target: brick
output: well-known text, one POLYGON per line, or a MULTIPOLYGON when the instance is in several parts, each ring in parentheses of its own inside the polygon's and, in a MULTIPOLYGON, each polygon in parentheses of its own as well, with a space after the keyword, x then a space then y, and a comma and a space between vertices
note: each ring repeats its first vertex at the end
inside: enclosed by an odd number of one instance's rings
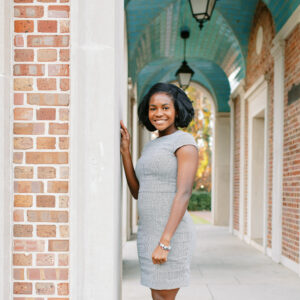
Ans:
POLYGON ((68 280, 68 269, 66 268, 28 268, 27 271, 28 278, 32 280, 68 280))
POLYGON ((69 124, 67 123, 49 123, 49 134, 62 135, 67 135, 69 131, 69 124))
POLYGON ((56 138, 54 137, 37 137, 37 149, 55 149, 56 147, 56 138))
POLYGON ((17 62, 30 62, 34 60, 34 51, 31 49, 15 49, 14 52, 14 60, 17 62))
POLYGON ((31 207, 33 203, 33 199, 32 195, 14 195, 14 206, 17 207, 31 207))
MULTIPOLYGON (((25 279, 24 272, 25 274, 24 269, 24 268, 13 268, 13 279, 16 280, 23 280, 25 279)), ((19 300, 23 299, 21 298, 19 298, 19 300)), ((17 300, 17 298, 14 298, 14 300, 16 299, 17 300)))
POLYGON ((33 147, 33 139, 30 137, 15 137, 14 140, 14 149, 23 149, 21 150, 32 149, 33 147))
POLYGON ((56 176, 56 169, 53 167, 38 167, 38 177, 39 179, 43 179, 46 178, 44 179, 55 178, 56 176))
POLYGON ((24 40, 22 35, 15 35, 14 40, 14 46, 19 47, 24 47, 24 40))
POLYGON ((56 61, 57 59, 57 53, 56 49, 39 49, 37 53, 37 57, 38 61, 45 62, 49 62, 56 61))
POLYGON ((31 108, 14 108, 14 120, 32 120, 33 118, 33 109, 31 108))
POLYGON ((40 237, 56 237, 56 226, 54 225, 37 225, 37 236, 40 237))
POLYGON ((70 21, 68 20, 60 20, 60 33, 69 33, 70 31, 70 21))
POLYGON ((49 5, 48 10, 48 17, 51 18, 68 18, 69 16, 70 6, 64 5, 49 5))
POLYGON ((16 239, 12 242, 14 242, 14 251, 31 252, 41 252, 45 251, 45 241, 43 240, 26 240, 16 239))
POLYGON ((28 255, 21 253, 23 254, 13 254, 13 265, 16 266, 31 266, 32 264, 32 254, 28 254, 28 255))
POLYGON ((36 105, 51 106, 65 106, 69 105, 69 95, 67 94, 54 94, 56 93, 51 94, 43 93, 45 94, 37 93, 33 94, 29 93, 28 95, 27 93, 27 100, 28 104, 36 105))
POLYGON ((59 120, 62 121, 68 121, 69 119, 69 109, 67 108, 63 108, 59 109, 59 120))
POLYGON ((37 120, 55 120, 56 118, 56 109, 54 108, 40 108, 40 109, 36 111, 36 116, 37 120))
POLYGON ((56 33, 57 31, 57 21, 44 20, 40 21, 39 19, 38 24, 38 32, 52 33, 56 33))
POLYGON ((18 18, 39 18, 43 17, 44 13, 44 7, 42 6, 21 6, 19 5, 14 7, 14 16, 18 18))
POLYGON ((60 167, 59 170, 60 175, 59 178, 62 179, 68 179, 69 177, 69 167, 63 166, 64 167, 60 167))
POLYGON ((69 226, 67 225, 61 225, 60 227, 59 225, 60 237, 64 238, 68 238, 69 236, 69 226))
POLYGON ((69 36, 67 35, 28 35, 27 40, 27 46, 30 47, 68 47, 69 45, 69 36))
POLYGON ((47 192, 50 193, 68 193, 68 181, 48 181, 47 184, 47 192))
POLYGON ((67 240, 49 240, 48 247, 48 251, 69 251, 69 241, 67 240))
POLYGON ((54 78, 38 78, 37 80, 37 84, 38 90, 56 90, 56 79, 54 78))
POLYGON ((68 152, 26 152, 26 163, 29 164, 67 164, 68 162, 68 152))
POLYGON ((36 202, 36 206, 39 207, 55 207, 55 196, 51 195, 37 195, 36 202))
POLYGON ((33 226, 32 225, 14 224, 13 232, 13 236, 16 237, 32 237, 33 226))
POLYGON ((29 222, 50 222, 59 223, 57 222, 67 223, 68 221, 68 211, 64 211, 58 210, 60 211, 50 210, 27 210, 27 218, 29 222))
POLYGON ((57 285, 58 295, 69 295, 69 284, 67 283, 60 283, 57 285))
POLYGON ((65 195, 60 195, 59 198, 59 208, 67 208, 69 205, 69 196, 65 195))
POLYGON ((60 54, 59 52, 60 57, 60 61, 64 61, 63 62, 71 60, 70 59, 70 53, 69 49, 60 49, 60 54))
POLYGON ((69 138, 67 137, 59 137, 59 149, 63 150, 64 149, 69 149, 69 138))
POLYGON ((20 164, 23 162, 23 153, 21 152, 14 152, 13 155, 13 163, 20 164))
POLYGON ((17 76, 43 76, 45 73, 45 65, 41 64, 15 64, 14 67, 14 75, 17 76))
POLYGON ((33 3, 34 0, 14 0, 15 3, 33 3))
POLYGON ((55 262, 55 255, 53 254, 49 254, 37 253, 36 258, 36 265, 39 266, 53 266, 55 262))
POLYGON ((69 264, 69 255, 67 254, 58 254, 58 265, 61 266, 68 266, 69 264))
POLYGON ((45 130, 45 124, 43 123, 14 123, 13 133, 15 134, 30 135, 39 135, 44 134, 45 130))
POLYGON ((23 105, 24 103, 24 94, 22 93, 15 93, 14 96, 14 105, 23 105))
POLYGON ((18 166, 14 168, 14 177, 17 178, 26 178, 24 179, 29 178, 27 179, 33 178, 33 167, 29 166, 24 167, 18 166))
POLYGON ((17 91, 29 91, 33 90, 33 79, 31 78, 14 78, 14 90, 17 91))
POLYGON ((37 0, 37 2, 50 3, 54 3, 58 0, 37 0))
POLYGON ((15 181, 14 184, 14 192, 17 193, 43 193, 44 189, 44 185, 42 181, 15 181))
POLYGON ((62 78, 64 79, 60 79, 60 89, 63 91, 68 91, 69 89, 69 79, 67 78, 62 78))
POLYGON ((24 33, 33 32, 34 30, 34 22, 31 20, 16 20, 18 21, 14 21, 14 31, 17 33, 24 33))
POLYGON ((48 76, 69 76, 69 65, 67 64, 52 64, 48 65, 48 76))
POLYGON ((16 294, 32 294, 32 283, 30 282, 14 282, 13 285, 13 293, 16 294))
POLYGON ((13 220, 16 222, 23 222, 24 220, 24 210, 22 209, 15 209, 13 212, 13 220))
MULTIPOLYGON (((36 282, 35 285, 36 294, 41 295, 51 295, 55 293, 55 287, 53 283, 42 283, 36 282)), ((30 277, 29 279, 31 279, 30 277)), ((28 271, 29 273, 29 270, 28 271)))

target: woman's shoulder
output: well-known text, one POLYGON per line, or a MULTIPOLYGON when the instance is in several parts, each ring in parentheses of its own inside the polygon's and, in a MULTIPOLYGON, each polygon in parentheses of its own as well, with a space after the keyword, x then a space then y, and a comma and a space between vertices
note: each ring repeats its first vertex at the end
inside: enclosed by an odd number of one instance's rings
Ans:
POLYGON ((190 133, 185 131, 179 130, 181 131, 178 136, 174 139, 174 150, 175 150, 180 147, 184 145, 186 145, 190 144, 196 146, 196 147, 199 151, 199 147, 196 141, 194 135, 190 133))

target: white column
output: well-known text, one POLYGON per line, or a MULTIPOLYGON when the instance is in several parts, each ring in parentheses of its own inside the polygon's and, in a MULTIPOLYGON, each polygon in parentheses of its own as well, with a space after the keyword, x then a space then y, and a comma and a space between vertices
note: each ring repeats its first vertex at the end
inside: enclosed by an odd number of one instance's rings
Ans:
POLYGON ((283 173, 283 141, 284 119, 284 56, 285 44, 284 40, 278 40, 275 44, 271 51, 274 58, 274 89, 273 120, 273 164, 272 197, 272 257, 275 262, 280 262, 282 243, 282 195, 283 173))
POLYGON ((127 76, 124 65, 124 0, 91 0, 87 1, 73 0, 71 4, 72 23, 71 34, 71 140, 71 207, 70 212, 71 234, 70 238, 71 250, 71 268, 70 272, 71 292, 70 299, 77 300, 87 299, 92 300, 106 299, 117 300, 121 299, 122 257, 121 252, 122 237, 121 232, 122 219, 120 141, 120 118, 122 118, 127 96, 127 76))
POLYGON ((12 299, 12 261, 12 219, 13 202, 12 195, 12 172, 11 168, 12 162, 12 142, 11 138, 12 128, 11 120, 12 110, 12 79, 11 72, 12 56, 11 49, 13 41, 13 35, 11 31, 12 25, 12 10, 10 1, 0 0, 0 87, 0 299, 12 299))
POLYGON ((233 213, 234 193, 234 104, 232 98, 228 101, 230 108, 230 200, 229 219, 229 232, 233 234, 233 213))

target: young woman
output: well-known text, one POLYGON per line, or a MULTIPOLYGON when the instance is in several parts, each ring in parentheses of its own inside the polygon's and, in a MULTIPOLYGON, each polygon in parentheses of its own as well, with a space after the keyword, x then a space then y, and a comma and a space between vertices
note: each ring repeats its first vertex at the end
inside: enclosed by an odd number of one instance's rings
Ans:
POLYGON ((134 170, 129 150, 130 136, 126 127, 121 120, 121 153, 127 181, 130 191, 134 198, 138 200, 138 221, 137 246, 141 275, 141 284, 150 288, 153 300, 173 300, 181 287, 189 285, 190 273, 190 264, 196 241, 196 231, 192 219, 187 210, 198 165, 198 146, 193 136, 189 133, 179 130, 178 127, 187 127, 194 115, 192 103, 185 93, 179 88, 173 84, 157 83, 147 93, 138 107, 139 122, 150 131, 158 130, 158 137, 146 143, 134 170))

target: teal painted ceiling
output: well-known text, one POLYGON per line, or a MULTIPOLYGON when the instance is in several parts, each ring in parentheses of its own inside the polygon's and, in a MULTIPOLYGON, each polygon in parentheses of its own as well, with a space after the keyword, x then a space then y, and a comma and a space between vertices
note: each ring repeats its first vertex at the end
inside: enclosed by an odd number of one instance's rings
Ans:
MULTIPOLYGON (((211 20, 205 24, 204 28, 200 31, 197 23, 191 14, 188 0, 125 0, 128 42, 129 74, 133 81, 137 82, 139 101, 146 91, 155 83, 160 81, 167 82, 175 80, 175 73, 181 64, 183 56, 183 41, 180 37, 180 31, 182 27, 188 27, 190 31, 190 37, 187 41, 186 57, 189 64, 195 72, 193 79, 207 88, 215 99, 219 111, 225 112, 229 111, 228 101, 230 93, 229 75, 235 72, 235 81, 239 81, 245 76, 246 66, 245 62, 248 49, 248 42, 254 13, 259 0, 221 0, 217 1, 211 20)), ((300 0, 264 0, 272 14, 275 22, 276 31, 279 31, 291 14, 300 5, 300 0)))

